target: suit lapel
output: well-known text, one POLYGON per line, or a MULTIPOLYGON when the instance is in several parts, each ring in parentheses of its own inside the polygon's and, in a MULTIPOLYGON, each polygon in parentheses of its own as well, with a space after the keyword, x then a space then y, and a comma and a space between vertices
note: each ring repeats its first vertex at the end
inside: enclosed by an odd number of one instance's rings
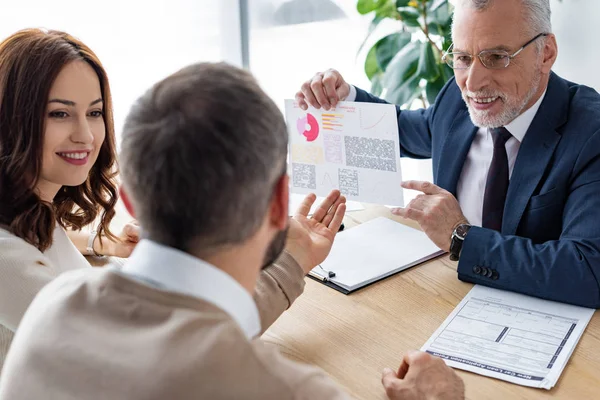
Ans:
POLYGON ((466 109, 458 113, 453 122, 451 129, 446 137, 440 153, 435 184, 447 190, 456 196, 457 184, 467 155, 478 128, 474 126, 466 109))
POLYGON ((555 130, 565 122, 568 110, 568 87, 562 79, 552 73, 545 97, 520 147, 511 178, 506 199, 502 229, 502 234, 514 235, 528 202, 545 172, 561 137, 555 130))

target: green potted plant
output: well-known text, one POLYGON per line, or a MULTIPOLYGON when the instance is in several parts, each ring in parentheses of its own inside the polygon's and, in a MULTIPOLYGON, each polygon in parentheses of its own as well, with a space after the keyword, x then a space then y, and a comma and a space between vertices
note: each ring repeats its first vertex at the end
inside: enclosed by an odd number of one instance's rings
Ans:
POLYGON ((391 19, 397 22, 399 30, 377 40, 367 53, 364 70, 372 85, 371 91, 374 95, 381 96, 391 103, 410 106, 414 100, 420 100, 423 106, 433 103, 437 95, 444 85, 453 75, 453 70, 442 61, 442 56, 451 44, 451 30, 453 6, 446 0, 357 0, 357 11, 362 14, 374 14, 373 20, 361 49, 382 21, 391 19))

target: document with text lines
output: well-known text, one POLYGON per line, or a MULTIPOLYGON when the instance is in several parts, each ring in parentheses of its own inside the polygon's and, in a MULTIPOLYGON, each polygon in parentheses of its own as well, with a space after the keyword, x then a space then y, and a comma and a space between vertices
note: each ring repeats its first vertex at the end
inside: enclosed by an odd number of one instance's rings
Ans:
POLYGON ((591 318, 595 310, 535 298, 523 295, 476 285, 467 295, 421 349, 441 358, 450 366, 526 386, 549 389, 555 385, 591 318))
POLYGON ((332 189, 338 189, 350 200, 369 203, 403 205, 403 190, 400 185, 402 181, 397 115, 395 106, 388 104, 341 102, 333 109, 327 110, 310 107, 304 112, 294 100, 285 100, 285 110, 289 139, 288 172, 290 176, 291 189, 293 193, 305 194, 313 192, 319 196, 327 196, 332 189))

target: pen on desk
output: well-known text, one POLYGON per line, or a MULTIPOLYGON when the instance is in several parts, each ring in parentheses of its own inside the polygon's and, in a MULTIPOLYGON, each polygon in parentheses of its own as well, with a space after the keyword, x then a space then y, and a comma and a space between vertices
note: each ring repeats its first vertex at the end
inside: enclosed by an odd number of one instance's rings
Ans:
POLYGON ((328 278, 324 276, 322 276, 314 272, 310 271, 309 271, 308 275, 309 275, 314 278, 323 282, 327 282, 328 280, 328 278))

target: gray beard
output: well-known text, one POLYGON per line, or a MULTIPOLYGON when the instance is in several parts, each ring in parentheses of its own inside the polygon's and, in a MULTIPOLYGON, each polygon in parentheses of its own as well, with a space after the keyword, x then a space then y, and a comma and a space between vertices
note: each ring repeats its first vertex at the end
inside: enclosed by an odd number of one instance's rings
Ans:
POLYGON ((286 243, 289 226, 277 233, 267 249, 262 267, 263 269, 269 266, 280 256, 284 249, 286 243))

